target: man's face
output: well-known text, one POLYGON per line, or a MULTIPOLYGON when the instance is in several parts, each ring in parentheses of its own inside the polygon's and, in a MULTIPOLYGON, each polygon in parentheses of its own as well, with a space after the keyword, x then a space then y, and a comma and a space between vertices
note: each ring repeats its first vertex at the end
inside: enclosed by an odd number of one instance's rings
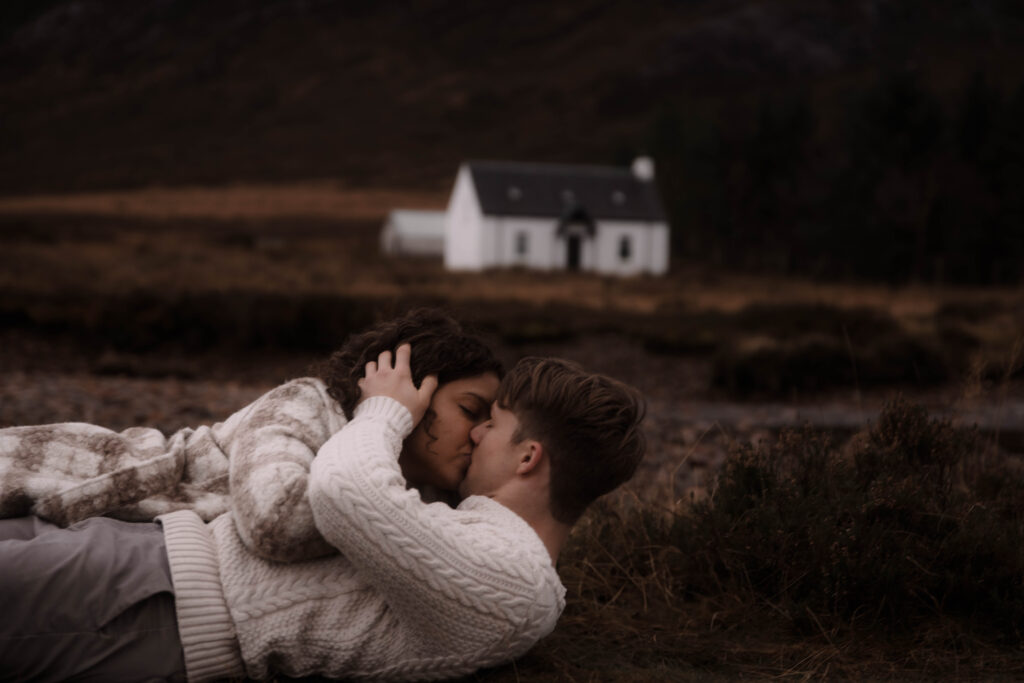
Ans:
POLYGON ((511 411, 501 408, 495 401, 491 407, 491 419, 478 425, 471 430, 470 435, 474 445, 468 470, 459 488, 459 493, 463 498, 472 495, 492 496, 503 485, 515 477, 517 468, 522 456, 529 452, 528 440, 524 440, 517 444, 512 441, 520 426, 519 420, 511 411))

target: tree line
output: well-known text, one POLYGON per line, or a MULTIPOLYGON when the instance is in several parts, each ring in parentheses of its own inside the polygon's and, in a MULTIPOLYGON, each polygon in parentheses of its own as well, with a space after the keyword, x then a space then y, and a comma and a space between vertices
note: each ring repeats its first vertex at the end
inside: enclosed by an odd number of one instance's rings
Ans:
POLYGON ((673 253, 682 259, 747 270, 902 283, 1003 284, 1021 281, 1024 263, 1024 82, 1009 90, 995 86, 982 70, 942 94, 912 71, 879 74, 863 86, 829 98, 806 91, 766 94, 726 113, 675 104, 663 108, 648 131, 648 148, 657 160, 660 189, 673 226, 673 253))

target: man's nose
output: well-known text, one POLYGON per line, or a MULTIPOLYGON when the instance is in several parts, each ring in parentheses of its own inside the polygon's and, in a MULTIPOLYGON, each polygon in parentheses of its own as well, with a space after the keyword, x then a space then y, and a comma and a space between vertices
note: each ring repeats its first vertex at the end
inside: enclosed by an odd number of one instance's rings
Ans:
POLYGON ((479 444, 482 434, 482 430, 485 423, 480 423, 471 429, 470 434, 470 438, 474 445, 479 444))

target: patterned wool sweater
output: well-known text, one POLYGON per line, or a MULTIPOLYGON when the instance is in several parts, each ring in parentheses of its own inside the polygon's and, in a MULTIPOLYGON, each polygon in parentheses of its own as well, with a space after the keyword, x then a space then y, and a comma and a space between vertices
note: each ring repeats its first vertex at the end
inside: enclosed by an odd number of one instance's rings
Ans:
POLYGON ((236 513, 240 538, 253 552, 270 559, 289 561, 313 558, 336 552, 317 532, 306 493, 309 468, 318 449, 346 423, 345 415, 318 378, 301 378, 279 386, 219 424, 179 430, 169 437, 154 429, 139 427, 117 433, 89 423, 68 423, 0 429, 0 518, 34 514, 62 526, 93 516, 105 515, 132 521, 149 521, 172 510, 189 509, 208 522, 230 509, 236 513))
POLYGON ((179 623, 189 680, 207 680, 244 675, 259 679, 275 673, 294 677, 314 675, 360 679, 405 680, 449 678, 508 661, 522 654, 553 629, 564 606, 564 590, 544 544, 528 524, 509 509, 486 497, 470 496, 455 509, 441 503, 424 503, 414 490, 407 490, 397 463, 402 441, 413 427, 409 411, 391 398, 373 397, 359 405, 353 421, 322 446, 310 470, 309 495, 313 516, 323 536, 342 552, 338 555, 287 565, 261 559, 247 550, 229 513, 205 526, 195 514, 184 510, 163 517, 176 596, 179 623))

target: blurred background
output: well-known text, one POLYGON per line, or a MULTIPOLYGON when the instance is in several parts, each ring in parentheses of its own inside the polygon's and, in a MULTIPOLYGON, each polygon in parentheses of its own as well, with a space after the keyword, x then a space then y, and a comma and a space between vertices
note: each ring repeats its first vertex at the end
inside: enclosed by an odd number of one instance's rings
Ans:
POLYGON ((3 103, 0 190, 9 195, 169 186, 328 179, 348 187, 415 189, 446 196, 459 162, 472 158, 625 164, 642 152, 655 158, 662 192, 675 229, 674 254, 717 266, 833 277, 978 284, 1017 282, 1024 262, 1024 199, 1017 189, 1024 181, 1024 9, 1009 0, 943 2, 867 0, 862 2, 741 1, 522 2, 474 7, 438 0, 386 3, 257 0, 249 2, 12 0, 3 7, 0 63, 3 103))
POLYGON ((267 387, 304 371, 354 330, 411 305, 443 305, 489 334, 509 362, 530 352, 568 356, 632 382, 651 396, 656 449, 670 460, 706 447, 705 462, 721 461, 707 433, 751 439, 808 419, 829 429, 848 430, 870 418, 889 395, 902 391, 1000 434, 1006 448, 1017 449, 1024 328, 1024 130, 1024 9, 1010 0, 863 2, 586 0, 471 5, 443 0, 400 2, 113 0, 11 1, 0 12, 0 425, 82 418, 118 427, 144 422, 168 428, 221 417, 267 387), (666 276, 619 277, 519 270, 447 273, 439 260, 383 255, 378 236, 388 211, 398 208, 444 209, 461 162, 474 159, 626 166, 641 154, 650 157, 671 231, 671 269, 666 276))

